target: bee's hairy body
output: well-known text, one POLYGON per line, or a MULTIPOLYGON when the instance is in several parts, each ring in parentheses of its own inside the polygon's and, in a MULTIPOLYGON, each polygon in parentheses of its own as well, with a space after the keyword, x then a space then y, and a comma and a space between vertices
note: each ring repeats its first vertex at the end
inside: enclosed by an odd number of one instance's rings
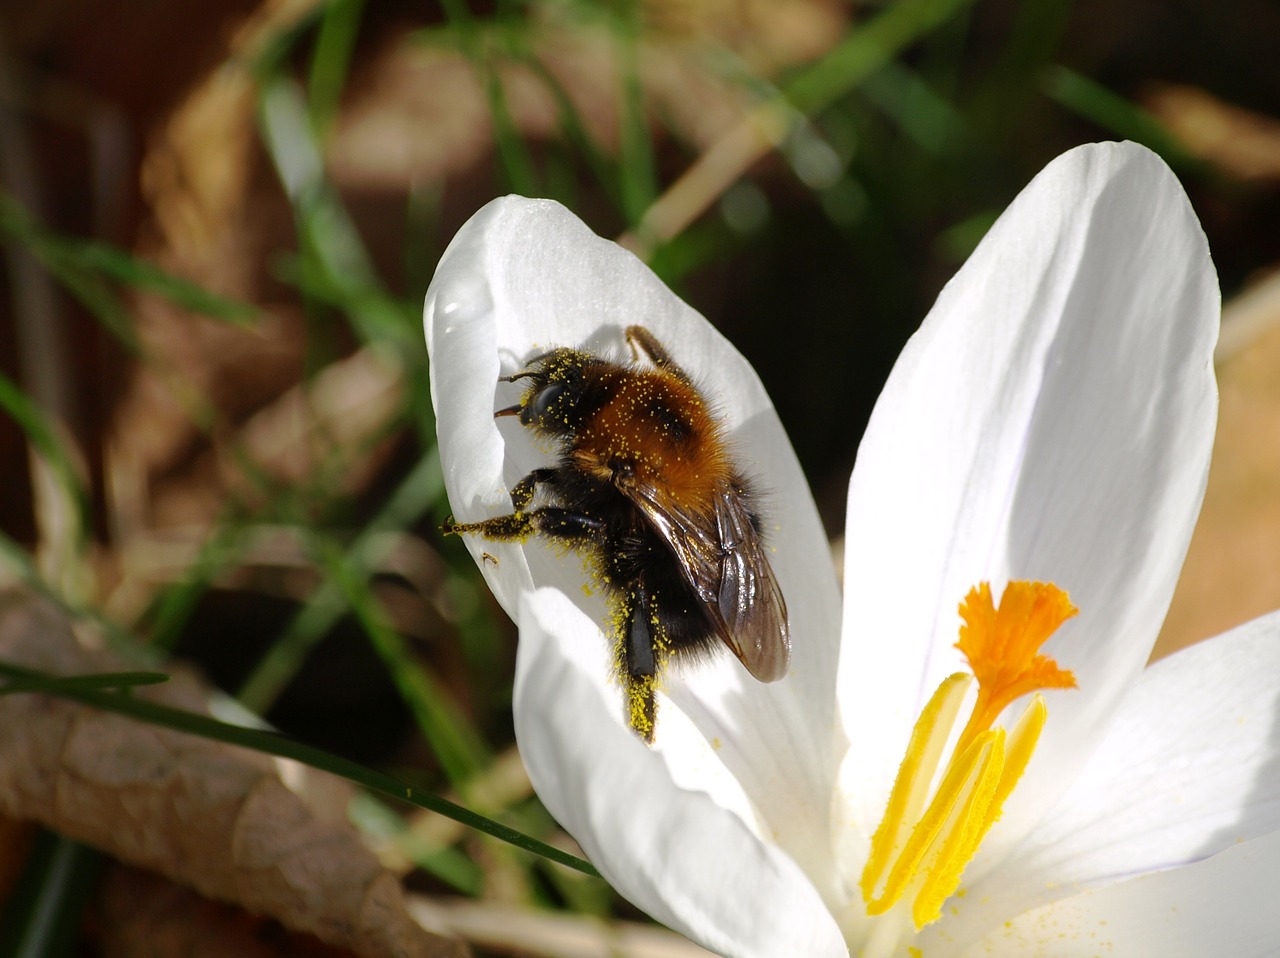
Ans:
POLYGON ((530 472, 512 491, 514 513, 470 524, 447 523, 446 531, 515 541, 536 533, 586 552, 609 597, 615 628, 615 664, 626 691, 627 723, 649 743, 653 740, 656 716, 655 691, 658 678, 671 656, 700 656, 727 643, 758 679, 771 682, 785 672, 790 650, 785 605, 761 547, 761 521, 748 485, 728 455, 720 425, 697 388, 646 329, 629 326, 626 339, 654 364, 646 368, 611 362, 580 350, 561 347, 531 361, 526 369, 505 379, 531 383, 521 403, 496 414, 519 416, 523 424, 560 445, 558 464, 530 472), (748 632, 743 644, 736 631, 748 632), (538 494, 542 504, 529 508, 538 494))

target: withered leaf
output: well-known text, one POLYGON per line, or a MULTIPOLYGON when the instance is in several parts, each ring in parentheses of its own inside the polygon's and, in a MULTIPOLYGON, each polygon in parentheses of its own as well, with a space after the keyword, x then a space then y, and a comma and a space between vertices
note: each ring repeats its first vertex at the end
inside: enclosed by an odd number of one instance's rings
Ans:
MULTIPOLYGON (((194 737, 41 695, 17 694, 0 698, 0 814, 41 823, 62 834, 98 847, 123 861, 158 873, 214 899, 235 903, 252 912, 272 916, 287 928, 310 933, 327 943, 365 955, 410 958, 467 954, 460 942, 426 931, 407 914, 398 880, 384 869, 345 820, 319 814, 283 782, 276 760, 252 751, 194 737)), ((79 643, 68 621, 50 603, 16 592, 0 596, 0 660, 58 675, 121 671, 125 666, 116 655, 79 643)), ((193 677, 179 675, 171 682, 134 692, 168 706, 203 712, 206 692, 193 677)))

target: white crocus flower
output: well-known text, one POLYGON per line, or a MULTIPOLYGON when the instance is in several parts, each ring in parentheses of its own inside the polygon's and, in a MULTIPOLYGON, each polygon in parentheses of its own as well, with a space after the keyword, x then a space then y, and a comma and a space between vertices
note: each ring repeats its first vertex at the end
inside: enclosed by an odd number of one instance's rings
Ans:
MULTIPOLYGON (((426 301, 426 326, 442 463, 456 518, 467 522, 511 512, 507 489, 550 458, 513 419, 494 420, 494 411, 519 399, 520 387, 497 381, 545 349, 569 344, 628 359, 622 329, 645 324, 717 402, 740 460, 766 491, 772 563, 789 605, 793 643, 791 673, 769 686, 754 681, 732 656, 667 675, 652 749, 625 725, 601 595, 591 594, 581 562, 535 539, 521 545, 467 538, 485 578, 520 630, 514 709, 519 746, 538 794, 615 889, 662 922, 725 956, 1239 956, 1275 954, 1280 942, 1280 709, 1280 617, 1266 618, 1143 669, 1168 605, 1204 491, 1217 406, 1211 362, 1219 315, 1217 284, 1202 232, 1177 181, 1152 153, 1129 143, 1076 148, 1041 172, 992 229, 906 347, 881 396, 860 448, 849 494, 843 611, 822 528, 789 443, 754 372, 723 338, 627 252, 596 236, 557 203, 510 198, 490 203, 465 226, 443 257, 426 301), (959 651, 960 603, 984 582, 1011 586, 997 622, 980 587, 965 610, 980 694, 959 651), (990 707, 964 737, 968 753, 954 746, 976 699, 990 707), (1006 698, 991 692, 994 674, 1014 671, 1006 698)), ((777 348, 817 351, 823 344, 792 340, 786 316, 777 316, 777 348)))

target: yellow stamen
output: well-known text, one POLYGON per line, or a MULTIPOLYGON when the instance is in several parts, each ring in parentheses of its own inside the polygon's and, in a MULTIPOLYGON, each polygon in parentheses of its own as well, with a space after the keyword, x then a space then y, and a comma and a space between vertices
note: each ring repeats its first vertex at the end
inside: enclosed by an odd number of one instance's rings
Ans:
MULTIPOLYGON (((951 763, 928 808, 916 824, 906 845, 891 871, 883 894, 879 900, 867 902, 868 915, 882 914, 902 897, 912 882, 921 875, 928 877, 931 869, 944 862, 945 858, 936 844, 941 839, 944 845, 949 841, 957 819, 952 816, 960 803, 959 820, 968 819, 965 809, 973 799, 975 788, 989 779, 993 758, 1002 761, 1003 749, 1002 734, 998 731, 990 731, 978 739, 959 760, 951 763), (921 867, 927 854, 933 852, 929 869, 921 867)), ((988 802, 998 780, 998 767, 997 778, 984 785, 988 802)))
POLYGON ((1047 708, 1043 696, 1036 693, 1011 732, 1006 746, 1005 765, 983 833, 991 827, 1000 815, 1004 802, 1012 792, 1030 760, 1047 719, 1047 708))
POLYGON ((958 777, 957 793, 943 833, 944 839, 936 844, 933 859, 923 871, 924 879, 913 903, 912 916, 917 929, 941 917, 942 905, 958 886, 964 869, 975 853, 985 833, 989 810, 1000 781, 1005 759, 1005 733, 1002 728, 984 732, 967 751, 973 755, 971 768, 958 777))
POLYGON ((871 851, 860 882, 864 900, 870 903, 886 869, 901 856, 915 822, 919 821, 947 739, 947 732, 953 727, 964 697, 972 683, 972 676, 957 672, 944 680, 925 707, 915 726, 906 755, 901 765, 891 793, 886 812, 872 840, 871 851))
POLYGON ((913 904, 913 919, 918 929, 941 917, 942 905, 958 888, 963 872, 990 829, 999 818, 1005 801, 1020 778, 1033 752, 1048 713, 1042 696, 1037 694, 1022 715, 1006 743, 1004 729, 998 729, 982 733, 971 748, 975 748, 989 736, 997 736, 992 745, 999 751, 983 770, 981 780, 975 783, 963 817, 958 816, 936 864, 928 868, 926 880, 913 904))
POLYGON ((912 918, 918 929, 940 917, 943 904, 956 890, 964 872, 1028 764, 1048 715, 1042 695, 1035 696, 1011 731, 991 727, 1007 705, 1020 696, 1044 688, 1074 688, 1074 676, 1038 650, 1058 626, 1077 611, 1063 591, 1047 583, 1010 582, 997 609, 992 604, 989 583, 973 588, 959 610, 964 622, 957 647, 965 654, 978 682, 976 702, 931 798, 928 794, 972 678, 961 672, 946 678, 920 715, 891 793, 885 815, 875 833, 860 884, 868 915, 882 915, 910 894, 912 918))

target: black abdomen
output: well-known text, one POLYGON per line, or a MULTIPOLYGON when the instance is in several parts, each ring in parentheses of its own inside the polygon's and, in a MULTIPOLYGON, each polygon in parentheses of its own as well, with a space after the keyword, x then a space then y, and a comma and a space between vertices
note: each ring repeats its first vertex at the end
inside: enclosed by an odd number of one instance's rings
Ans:
POLYGON ((594 479, 566 464, 557 470, 555 479, 545 485, 549 498, 557 504, 572 505, 573 510, 600 522, 603 529, 587 542, 613 600, 621 603, 625 628, 634 633, 638 628, 646 633, 662 659, 669 654, 698 657, 715 651, 719 644, 703 601, 683 573, 678 557, 646 520, 641 511, 611 484, 594 479))

